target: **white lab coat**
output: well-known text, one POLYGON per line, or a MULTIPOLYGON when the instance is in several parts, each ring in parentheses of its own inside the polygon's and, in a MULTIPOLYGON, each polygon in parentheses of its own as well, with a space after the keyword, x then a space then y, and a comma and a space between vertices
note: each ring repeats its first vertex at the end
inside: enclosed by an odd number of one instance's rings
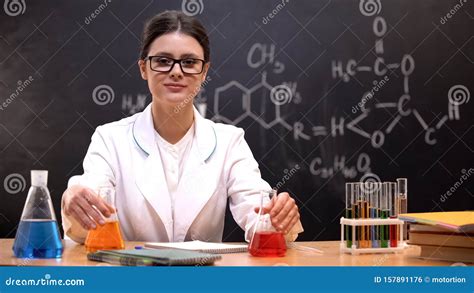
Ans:
MULTIPOLYGON (((222 242, 226 206, 228 200, 231 212, 238 225, 246 231, 245 237, 248 242, 257 216, 253 209, 260 204, 259 190, 270 189, 269 184, 262 179, 258 166, 244 137, 244 131, 234 126, 216 123, 204 118, 194 108, 195 126, 195 135, 189 155, 179 182, 174 208, 172 205, 161 162, 160 154, 155 141, 155 134, 150 103, 144 111, 127 118, 98 127, 92 137, 91 142, 83 163, 84 175, 71 177, 67 186, 78 184, 96 189, 100 185, 114 186, 116 190, 116 200, 117 214, 124 239, 132 241, 152 241, 157 242, 199 240, 217 242, 222 242)), ((66 235, 77 242, 83 243, 87 233, 72 217, 66 216, 62 208, 63 227, 66 235)), ((299 222, 291 232, 292 241, 302 229, 299 222)))

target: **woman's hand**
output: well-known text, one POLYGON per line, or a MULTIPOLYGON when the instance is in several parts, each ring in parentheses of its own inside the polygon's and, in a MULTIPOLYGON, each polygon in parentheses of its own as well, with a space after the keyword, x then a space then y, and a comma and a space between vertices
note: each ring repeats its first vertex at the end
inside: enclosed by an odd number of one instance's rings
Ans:
MULTIPOLYGON (((286 191, 273 198, 267 205, 263 207, 263 213, 265 214, 269 212, 272 224, 277 230, 286 234, 290 231, 293 226, 297 223, 300 218, 299 211, 294 199, 290 197, 290 195, 286 191)), ((255 212, 259 213, 259 207, 255 208, 255 212)))
POLYGON ((100 225, 105 225, 104 217, 110 217, 111 213, 115 213, 115 209, 99 197, 97 195, 92 189, 78 185, 70 186, 64 193, 63 198, 64 203, 63 207, 64 211, 67 216, 71 216, 80 223, 83 228, 87 230, 96 228, 98 223, 100 225))

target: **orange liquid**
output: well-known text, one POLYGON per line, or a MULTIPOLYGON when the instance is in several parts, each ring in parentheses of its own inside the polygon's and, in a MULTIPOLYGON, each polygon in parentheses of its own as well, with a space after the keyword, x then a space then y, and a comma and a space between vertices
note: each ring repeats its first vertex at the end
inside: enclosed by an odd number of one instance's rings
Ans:
POLYGON ((124 249, 124 243, 120 231, 118 221, 114 221, 112 222, 106 222, 106 224, 102 226, 98 225, 96 229, 89 230, 85 243, 86 248, 87 252, 94 252, 98 250, 107 249, 124 249))

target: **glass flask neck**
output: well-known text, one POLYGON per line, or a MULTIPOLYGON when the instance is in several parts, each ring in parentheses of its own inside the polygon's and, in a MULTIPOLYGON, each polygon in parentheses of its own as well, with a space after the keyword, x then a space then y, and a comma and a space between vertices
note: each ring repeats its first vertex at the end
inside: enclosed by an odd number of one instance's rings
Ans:
POLYGON ((272 225, 270 215, 269 213, 264 213, 264 207, 271 201, 274 196, 276 196, 276 189, 271 189, 273 190, 263 191, 260 194, 260 208, 258 216, 256 231, 276 231, 274 227, 272 225))
POLYGON ((56 218, 49 191, 46 186, 31 186, 29 190, 28 194, 22 214, 21 220, 30 220, 34 219, 47 220, 51 220, 56 221, 56 218))

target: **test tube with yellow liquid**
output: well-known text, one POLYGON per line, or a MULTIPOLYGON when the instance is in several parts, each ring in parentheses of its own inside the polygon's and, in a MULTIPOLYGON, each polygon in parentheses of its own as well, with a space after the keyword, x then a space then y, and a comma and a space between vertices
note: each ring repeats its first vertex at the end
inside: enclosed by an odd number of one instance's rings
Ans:
MULTIPOLYGON (((369 218, 369 192, 371 184, 370 182, 360 182, 360 190, 358 203, 359 207, 359 219, 365 219, 369 218)), ((370 231, 370 226, 360 226, 360 239, 359 243, 361 248, 371 248, 370 231)))

